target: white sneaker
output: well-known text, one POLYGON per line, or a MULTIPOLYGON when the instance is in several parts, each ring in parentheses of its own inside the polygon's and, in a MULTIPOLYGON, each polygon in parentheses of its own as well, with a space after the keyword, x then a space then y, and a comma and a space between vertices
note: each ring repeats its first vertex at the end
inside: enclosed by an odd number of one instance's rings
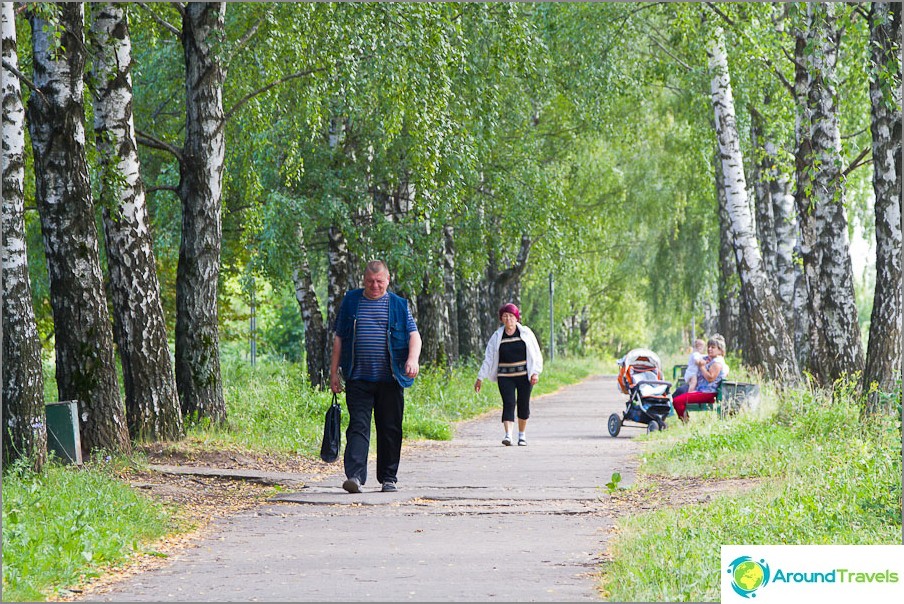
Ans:
POLYGON ((519 436, 518 441, 518 445, 521 446, 527 446, 526 436, 519 436))
POLYGON ((512 439, 511 435, 507 434, 506 434, 502 440, 502 444, 506 446, 508 446, 512 445, 512 439))

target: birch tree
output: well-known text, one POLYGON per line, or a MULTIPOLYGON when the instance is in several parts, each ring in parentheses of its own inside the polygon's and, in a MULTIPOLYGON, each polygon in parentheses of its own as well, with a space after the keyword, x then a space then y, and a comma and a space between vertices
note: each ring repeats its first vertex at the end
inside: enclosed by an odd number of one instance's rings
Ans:
POLYGON ((805 78, 799 77, 795 86, 802 86, 798 119, 801 163, 798 167, 796 201, 801 222, 801 250, 808 293, 811 351, 810 370, 822 385, 829 385, 839 376, 863 370, 864 362, 856 309, 845 209, 845 192, 835 87, 837 53, 840 35, 834 16, 834 5, 826 3, 806 4, 806 24, 797 42, 805 78))
POLYGON ((39 92, 30 96, 28 106, 28 119, 34 156, 37 206, 40 215, 49 275, 56 344, 56 376, 60 400, 78 400, 82 445, 86 452, 96 448, 123 451, 130 451, 124 406, 120 394, 113 353, 113 342, 98 252, 98 237, 86 155, 83 95, 83 77, 87 53, 84 38, 84 5, 79 3, 62 4, 29 8, 28 17, 31 25, 33 44, 34 84, 39 92), (44 11, 59 24, 51 22, 44 11))
POLYGON ((176 362, 176 379, 183 415, 195 415, 220 423, 226 420, 220 365, 217 296, 222 232, 221 211, 225 144, 223 98, 224 71, 217 47, 225 38, 225 3, 208 3, 190 2, 181 9, 183 15, 181 37, 184 52, 186 83, 186 101, 185 142, 180 158, 180 181, 177 192, 182 204, 182 234, 177 275, 176 362))
POLYGON ((109 287, 114 313, 114 331, 122 364, 129 432, 132 438, 156 441, 178 439, 183 435, 182 419, 168 344, 142 181, 132 113, 131 42, 125 4, 93 4, 92 49, 94 56, 94 125, 102 170, 101 197, 105 240, 109 269, 109 287))
POLYGON ((300 259, 297 266, 293 272, 293 280, 296 298, 303 319, 305 339, 306 364, 308 374, 312 387, 322 389, 328 384, 329 376, 330 351, 327 345, 328 335, 312 280, 303 230, 299 227, 297 235, 300 259))
MULTIPOLYGON (((737 264, 730 234, 730 218, 721 161, 715 161, 715 183, 719 221, 719 275, 718 284, 719 332, 726 340, 727 345, 733 350, 747 350, 747 340, 743 335, 750 330, 744 328, 746 321, 746 313, 742 313, 741 305, 740 284, 737 274, 737 264)), ((690 334, 689 342, 693 340, 698 334, 690 334)))
POLYGON ((793 382, 800 378, 794 355, 793 342, 788 333, 779 306, 769 285, 755 237, 747 197, 747 188, 735 115, 734 103, 722 28, 710 24, 711 30, 707 51, 711 76, 711 93, 724 182, 731 237, 736 257, 742 297, 748 312, 752 329, 750 335, 752 346, 767 376, 793 382))
POLYGON ((41 349, 32 302, 31 284, 27 263, 24 212, 25 171, 24 166, 25 138, 25 114, 18 75, 18 56, 13 2, 2 2, 2 72, 2 214, 2 263, 2 292, 2 308, 0 312, 2 319, 2 427, 4 465, 20 458, 30 459, 33 469, 40 472, 47 455, 41 349))
POLYGON ((870 86, 873 171, 873 188, 875 196, 876 246, 876 283, 863 384, 868 390, 873 383, 882 391, 891 392, 897 387, 899 391, 902 366, 902 258, 902 179, 901 175, 902 115, 900 50, 901 46, 901 3, 873 3, 870 12, 870 60, 872 67, 870 86))

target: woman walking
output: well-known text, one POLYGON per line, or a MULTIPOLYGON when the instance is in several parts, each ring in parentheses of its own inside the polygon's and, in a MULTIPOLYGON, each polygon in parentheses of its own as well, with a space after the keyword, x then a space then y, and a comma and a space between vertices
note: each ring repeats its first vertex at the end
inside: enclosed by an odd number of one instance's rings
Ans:
POLYGON ((509 303, 502 306, 499 311, 499 316, 502 326, 491 337, 486 348, 485 357, 474 386, 475 392, 480 392, 483 379, 497 381, 503 403, 502 422, 506 433, 501 443, 508 446, 513 444, 513 431, 516 407, 518 420, 518 445, 527 446, 526 427, 530 412, 529 404, 532 387, 537 383, 543 367, 542 354, 534 333, 528 328, 520 323, 520 311, 514 304, 509 303))

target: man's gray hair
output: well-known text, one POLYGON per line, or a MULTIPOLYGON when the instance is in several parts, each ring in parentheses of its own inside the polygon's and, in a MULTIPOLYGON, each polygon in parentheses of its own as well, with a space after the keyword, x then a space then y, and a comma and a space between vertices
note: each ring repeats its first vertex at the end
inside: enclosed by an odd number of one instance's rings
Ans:
POLYGON ((385 271, 388 273, 388 268, 385 262, 381 260, 372 260, 367 263, 365 271, 373 274, 385 271))

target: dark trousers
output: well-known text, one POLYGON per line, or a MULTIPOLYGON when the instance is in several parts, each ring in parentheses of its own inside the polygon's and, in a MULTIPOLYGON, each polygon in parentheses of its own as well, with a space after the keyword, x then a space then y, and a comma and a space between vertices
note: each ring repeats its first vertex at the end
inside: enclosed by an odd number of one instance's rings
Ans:
POLYGON ((397 473, 400 460, 402 441, 402 424, 404 405, 404 389, 396 382, 369 382, 354 380, 346 383, 346 401, 349 414, 349 423, 346 432, 346 444, 344 456, 344 467, 347 478, 356 477, 363 486, 367 480, 367 461, 370 445, 371 415, 375 420, 377 444, 377 460, 376 465, 377 479, 380 483, 397 481, 397 473))
POLYGON ((502 421, 514 421, 516 405, 518 418, 526 421, 530 415, 529 403, 532 388, 528 376, 510 377, 504 377, 500 376, 497 378, 499 391, 503 401, 503 410, 502 421))

